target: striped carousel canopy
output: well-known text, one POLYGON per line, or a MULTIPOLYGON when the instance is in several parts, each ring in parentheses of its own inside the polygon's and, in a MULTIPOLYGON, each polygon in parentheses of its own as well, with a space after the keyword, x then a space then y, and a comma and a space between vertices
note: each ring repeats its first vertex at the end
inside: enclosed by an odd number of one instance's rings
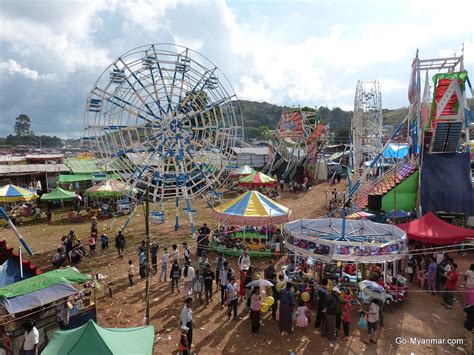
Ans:
POLYGON ((220 221, 230 224, 254 226, 261 226, 269 224, 280 224, 288 221, 291 211, 286 207, 276 202, 264 195, 256 191, 248 191, 242 195, 224 204, 213 209, 211 214, 220 221))
POLYGON ((0 202, 8 202, 27 201, 31 201, 37 199, 38 195, 33 191, 28 190, 14 185, 7 185, 0 188, 0 202))
POLYGON ((85 195, 92 195, 100 197, 105 197, 122 196, 127 194, 133 192, 131 187, 125 183, 118 180, 110 178, 86 190, 85 195))
POLYGON ((264 187, 269 187, 274 186, 278 183, 277 182, 276 180, 260 172, 254 172, 253 174, 243 177, 239 180, 239 185, 243 186, 264 187))
POLYGON ((234 177, 239 178, 241 177, 250 175, 255 173, 256 171, 252 168, 247 165, 245 165, 243 166, 238 168, 232 171, 229 175, 230 177, 234 177))

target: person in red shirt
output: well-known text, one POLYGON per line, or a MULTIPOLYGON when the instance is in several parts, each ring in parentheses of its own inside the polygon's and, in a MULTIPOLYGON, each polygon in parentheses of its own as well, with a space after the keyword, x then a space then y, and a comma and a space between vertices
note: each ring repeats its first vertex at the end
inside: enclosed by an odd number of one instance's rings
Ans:
POLYGON ((444 303, 442 304, 446 306, 446 308, 451 309, 453 305, 454 291, 455 291, 457 280, 458 282, 459 275, 457 271, 457 265, 456 263, 452 263, 451 268, 451 270, 445 273, 446 280, 445 289, 443 296, 444 303))

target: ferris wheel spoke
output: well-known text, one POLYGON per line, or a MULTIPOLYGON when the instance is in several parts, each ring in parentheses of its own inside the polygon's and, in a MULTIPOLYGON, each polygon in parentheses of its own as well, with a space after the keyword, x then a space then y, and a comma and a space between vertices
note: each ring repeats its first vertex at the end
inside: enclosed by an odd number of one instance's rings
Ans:
MULTIPOLYGON (((136 75, 130 68, 123 60, 121 57, 119 60, 124 66, 124 67, 142 88, 148 96, 149 97, 153 97, 151 94, 136 75)), ((128 84, 129 86, 138 98, 142 103, 149 111, 150 112, 154 112, 149 105, 145 100, 141 94, 136 89, 127 77, 125 80, 128 84)), ((163 110, 159 101, 154 100, 162 114, 166 114, 167 113, 163 110)))
MULTIPOLYGON (((151 123, 154 123, 155 120, 151 119, 140 114, 140 111, 143 111, 143 110, 131 103, 126 100, 121 98, 116 95, 111 94, 97 87, 93 89, 95 93, 104 100, 109 102, 116 107, 120 108, 124 110, 134 116, 138 118, 142 119, 151 123)), ((155 115, 152 111, 144 111, 147 114, 151 116, 156 119, 160 120, 160 117, 155 115)))

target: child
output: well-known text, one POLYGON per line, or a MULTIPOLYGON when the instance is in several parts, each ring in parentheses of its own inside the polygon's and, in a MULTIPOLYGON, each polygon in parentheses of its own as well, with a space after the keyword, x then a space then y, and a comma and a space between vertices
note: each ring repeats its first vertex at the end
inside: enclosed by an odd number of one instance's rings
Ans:
POLYGON ((299 306, 297 309, 297 311, 296 326, 301 327, 305 327, 307 326, 309 321, 310 313, 308 308, 302 300, 299 301, 299 306))
POLYGON ((133 286, 133 277, 135 270, 135 266, 133 264, 132 260, 129 260, 128 263, 128 277, 130 286, 133 286))
POLYGON ((159 280, 159 282, 162 282, 162 278, 164 275, 164 281, 167 282, 167 267, 168 255, 167 248, 164 248, 161 263, 161 270, 159 280))
POLYGON ((94 232, 90 234, 89 243, 90 250, 91 254, 95 254, 96 242, 96 237, 98 236, 94 232))
POLYGON ((351 298, 348 294, 345 297, 344 303, 342 307, 342 320, 344 335, 344 340, 348 341, 349 337, 349 327, 351 319, 351 313, 352 309, 351 298))
POLYGON ((207 256, 205 252, 202 252, 200 257, 198 259, 198 263, 201 270, 203 270, 205 266, 205 265, 209 263, 207 256))
POLYGON ((108 249, 108 237, 104 232, 101 236, 101 244, 102 252, 106 249, 108 249))
POLYGON ((187 335, 187 327, 183 326, 182 327, 180 341, 178 345, 178 350, 180 355, 188 355, 189 353, 189 349, 187 335))
POLYGON ((193 283, 193 288, 194 298, 196 301, 198 296, 199 298, 200 303, 202 306, 203 302, 202 297, 202 293, 204 286, 204 280, 202 276, 200 274, 199 270, 195 270, 195 276, 192 281, 193 283))

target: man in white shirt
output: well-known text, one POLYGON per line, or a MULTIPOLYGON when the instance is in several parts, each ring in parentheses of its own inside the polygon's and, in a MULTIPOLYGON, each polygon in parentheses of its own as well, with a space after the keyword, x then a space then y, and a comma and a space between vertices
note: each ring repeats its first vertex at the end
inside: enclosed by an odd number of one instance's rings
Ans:
POLYGON ((251 264, 250 259, 249 252, 249 248, 247 248, 243 251, 245 252, 239 257, 238 262, 239 267, 241 271, 243 270, 247 270, 249 269, 251 264))
POLYGON ((23 325, 25 330, 24 339, 22 347, 23 351, 23 354, 28 355, 38 355, 39 333, 40 332, 36 329, 34 321, 28 319, 23 325))
POLYGON ((172 247, 171 255, 172 261, 173 263, 176 259, 178 262, 179 265, 179 250, 176 244, 173 244, 172 247))
POLYGON ((226 260, 223 264, 223 268, 219 271, 219 283, 221 290, 221 305, 223 308, 226 298, 226 288, 229 282, 230 277, 234 276, 233 275, 233 270, 228 266, 228 262, 226 260))
POLYGON ((192 304, 193 298, 189 297, 185 299, 185 304, 181 313, 181 326, 187 328, 187 332, 186 335, 188 342, 188 348, 191 349, 192 341, 193 330, 192 319, 193 312, 191 306, 192 308, 192 304))

